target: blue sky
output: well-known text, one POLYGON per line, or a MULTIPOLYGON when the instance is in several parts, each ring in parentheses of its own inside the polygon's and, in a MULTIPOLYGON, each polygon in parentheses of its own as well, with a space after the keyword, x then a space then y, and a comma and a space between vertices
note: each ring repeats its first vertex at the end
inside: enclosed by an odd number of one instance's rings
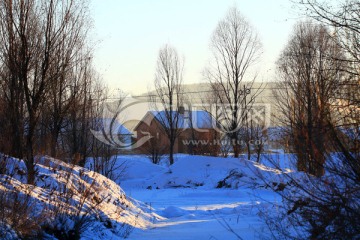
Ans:
POLYGON ((165 44, 171 44, 185 60, 184 83, 204 82, 201 74, 211 55, 209 45, 211 36, 219 20, 225 16, 228 9, 235 5, 253 26, 257 30, 264 47, 263 61, 261 65, 262 73, 261 78, 266 81, 273 79, 273 71, 275 62, 291 33, 293 25, 299 19, 290 0, 170 0, 91 0, 91 12, 94 22, 94 37, 97 42, 95 49, 94 63, 97 70, 111 89, 120 89, 134 95, 144 92, 152 88, 157 57, 159 49, 165 44))

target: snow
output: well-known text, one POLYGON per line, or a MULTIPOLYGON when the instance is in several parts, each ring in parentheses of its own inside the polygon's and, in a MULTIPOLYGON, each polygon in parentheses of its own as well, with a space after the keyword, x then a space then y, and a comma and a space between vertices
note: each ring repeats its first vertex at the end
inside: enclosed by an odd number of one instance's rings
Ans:
MULTIPOLYGON (((154 222, 152 229, 142 230, 137 230, 131 235, 132 239, 234 239, 234 235, 226 230, 219 222, 225 221, 245 239, 258 239, 261 232, 266 227, 258 214, 260 202, 256 199, 251 190, 245 191, 230 189, 162 189, 160 190, 144 190, 132 191, 132 196, 142 200, 152 207, 156 213, 166 218, 165 220, 154 222)), ((260 194, 268 200, 275 200, 273 195, 270 191, 264 190, 260 194)))
MULTIPOLYGON (((247 161, 244 156, 240 159, 203 156, 194 156, 177 154, 175 158, 175 163, 171 166, 166 165, 166 156, 161 165, 154 165, 144 156, 120 156, 116 159, 118 164, 126 164, 126 172, 117 180, 128 196, 141 201, 147 205, 149 210, 163 217, 165 219, 155 220, 145 229, 136 229, 131 235, 131 239, 237 239, 236 233, 243 239, 258 239, 265 235, 267 228, 261 216, 260 211, 267 207, 270 203, 281 201, 279 196, 271 190, 266 189, 262 180, 258 178, 258 173, 267 174, 267 178, 274 178, 274 181, 281 181, 280 170, 271 168, 270 157, 264 155, 263 160, 268 166, 247 161), (239 174, 229 181, 229 188, 217 188, 219 182, 225 179, 233 171, 239 174), (232 228, 235 233, 230 232, 232 228)), ((286 161, 286 156, 282 155, 270 156, 279 162, 286 161)), ((280 165, 288 172, 292 172, 290 163, 280 165)))
MULTIPOLYGON (((142 229, 150 225, 150 219, 163 219, 153 213, 149 213, 142 203, 126 196, 124 192, 119 185, 103 176, 99 174, 78 166, 74 166, 49 157, 43 157, 38 160, 36 167, 37 174, 35 186, 28 185, 23 175, 18 174, 19 170, 13 171, 15 169, 23 169, 24 165, 23 161, 12 158, 7 158, 7 164, 16 167, 12 168, 8 168, 8 172, 4 174, 0 174, 0 191, 4 193, 16 190, 25 195, 29 194, 32 200, 36 204, 34 215, 40 216, 44 211, 48 211, 56 206, 63 210, 70 217, 64 221, 69 229, 74 223, 70 216, 78 212, 81 216, 87 213, 96 227, 90 227, 85 235, 90 235, 92 239, 99 239, 120 238, 125 225, 130 227, 142 229), (111 222, 113 227, 109 230, 102 222, 111 222), (83 206, 81 203, 85 198, 83 206)), ((55 228, 62 227, 63 222, 57 222, 58 219, 51 219, 50 217, 49 222, 55 228)), ((3 228, 7 226, 0 226, 3 228)))
MULTIPOLYGON (((281 201, 279 196, 266 186, 261 177, 265 177, 276 185, 282 183, 282 171, 292 173, 293 166, 289 160, 292 156, 281 153, 262 156, 262 164, 246 160, 245 155, 237 159, 231 157, 227 158, 205 156, 175 155, 175 164, 168 166, 166 155, 159 165, 153 164, 146 156, 136 155, 117 156, 116 164, 125 167, 118 171, 119 176, 115 182, 101 175, 78 166, 73 166, 52 158, 46 157, 41 157, 37 163, 38 175, 36 179, 36 186, 30 194, 41 208, 42 204, 60 200, 56 193, 60 193, 64 186, 70 186, 77 191, 83 187, 95 190, 91 193, 101 199, 107 199, 96 207, 100 214, 86 230, 82 235, 82 239, 121 239, 125 238, 134 239, 221 239, 261 239, 268 234, 267 226, 262 218, 262 211, 273 211, 273 204, 281 201), (280 164, 279 168, 274 168, 269 159, 274 159, 280 164), (67 180, 66 172, 71 172, 70 181, 67 180), (111 227, 105 226, 104 222, 111 222, 111 227)), ((18 189, 26 188, 26 180, 22 174, 7 174, 9 182, 0 177, 1 187, 3 191, 9 190, 14 187, 18 189)), ((17 159, 9 158, 8 165, 13 166, 12 171, 22 172, 25 167, 23 162, 17 159)), ((82 195, 75 195, 67 207, 73 211, 82 195)), ((0 225, 1 229, 8 226, 0 225)))

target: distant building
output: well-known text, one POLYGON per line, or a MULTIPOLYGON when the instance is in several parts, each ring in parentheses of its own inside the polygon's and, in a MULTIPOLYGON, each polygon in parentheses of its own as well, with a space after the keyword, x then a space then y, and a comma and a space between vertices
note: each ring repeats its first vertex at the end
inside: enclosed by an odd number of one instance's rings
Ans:
MULTIPOLYGON (((211 155, 215 155, 219 152, 219 147, 214 141, 219 138, 219 134, 213 126, 216 124, 213 120, 212 116, 206 111, 184 111, 179 114, 178 125, 178 129, 180 129, 179 135, 175 143, 174 149, 174 153, 202 154, 211 155)), ((138 151, 144 154, 151 154, 155 152, 162 154, 166 154, 169 153, 169 141, 165 131, 169 124, 165 119, 166 111, 149 111, 134 129, 136 133, 136 141, 138 141, 144 137, 151 136, 151 137, 146 143, 139 147, 138 151)))
MULTIPOLYGON (((249 88, 250 92, 246 99, 253 99, 255 107, 265 106, 269 111, 267 117, 269 117, 269 127, 281 126, 283 124, 279 120, 279 114, 276 109, 277 109, 277 103, 275 95, 273 91, 278 88, 278 84, 275 82, 248 82, 244 81, 241 85, 245 85, 246 88, 249 88)), ((185 105, 190 106, 200 106, 204 104, 212 104, 214 100, 214 94, 211 89, 211 85, 208 83, 196 83, 192 84, 183 84, 183 101, 185 105)), ((150 96, 156 97, 157 94, 156 91, 151 91, 140 96, 137 96, 146 99, 150 96)))
POLYGON ((120 150, 129 150, 131 149, 133 133, 128 130, 125 126, 119 123, 120 122, 115 119, 109 118, 99 118, 101 119, 97 119, 97 124, 95 124, 95 128, 93 129, 92 130, 93 135, 100 141, 104 143, 120 150))

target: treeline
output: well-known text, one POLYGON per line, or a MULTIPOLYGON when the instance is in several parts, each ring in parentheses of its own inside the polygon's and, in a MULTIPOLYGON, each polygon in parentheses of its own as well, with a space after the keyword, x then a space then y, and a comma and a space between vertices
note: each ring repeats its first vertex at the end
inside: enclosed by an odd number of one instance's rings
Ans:
POLYGON ((75 161, 83 165, 87 156, 95 154, 91 151, 100 150, 93 145, 99 145, 91 134, 90 129, 96 127, 98 117, 101 115, 101 105, 105 98, 106 88, 100 80, 92 64, 92 46, 88 36, 91 26, 87 0, 5 0, 0 2, 0 134, 0 152, 25 160, 28 172, 28 183, 34 183, 36 154, 46 154, 68 161, 75 161))
MULTIPOLYGON (((298 239, 358 239, 360 231, 360 124, 360 78, 359 73, 360 60, 359 56, 360 24, 359 18, 360 10, 360 1, 343 1, 337 2, 309 0, 297 1, 301 11, 308 15, 308 20, 300 22, 295 26, 294 30, 277 63, 277 75, 279 79, 279 86, 275 93, 281 122, 289 138, 289 143, 293 158, 298 170, 306 173, 301 175, 285 174, 283 181, 285 188, 280 191, 269 182, 269 186, 279 193, 282 197, 282 205, 276 217, 268 217, 267 222, 274 234, 273 238, 298 239)), ((280 166, 274 161, 276 168, 280 166)))

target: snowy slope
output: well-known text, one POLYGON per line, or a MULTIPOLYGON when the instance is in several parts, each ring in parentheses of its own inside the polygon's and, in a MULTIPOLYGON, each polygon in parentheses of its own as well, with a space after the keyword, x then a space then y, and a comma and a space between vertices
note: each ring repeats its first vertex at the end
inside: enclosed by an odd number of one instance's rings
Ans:
MULTIPOLYGON (((280 201, 279 196, 267 187, 262 178, 266 178, 267 182, 278 184, 283 182, 282 172, 278 169, 273 168, 270 159, 279 162, 282 170, 292 174, 291 163, 284 154, 268 156, 264 155, 261 164, 246 160, 244 156, 240 159, 203 156, 176 155, 175 164, 168 166, 166 159, 159 165, 152 164, 146 156, 137 155, 117 156, 116 163, 120 167, 116 183, 99 174, 77 166, 73 166, 52 158, 44 157, 37 162, 37 170, 36 187, 29 191, 30 186, 26 185, 24 162, 11 158, 7 159, 7 173, 0 176, 0 190, 5 192, 15 189, 23 193, 28 192, 36 203, 36 214, 41 215, 53 206, 61 206, 73 213, 87 214, 92 218, 92 222, 81 235, 82 239, 179 239, 236 239, 240 237, 244 239, 260 239, 267 235, 267 228, 262 218, 262 211, 274 211, 273 204, 280 201), (72 189, 71 199, 66 201, 65 189, 72 189), (87 197, 84 205, 79 204, 84 200, 84 193, 87 197), (95 211, 88 211, 94 207, 95 211)), ((49 222, 53 227, 59 220, 50 218, 49 222)), ((73 224, 70 220, 67 224, 73 224)))
MULTIPOLYGON (((24 174, 26 169, 23 161, 12 158, 6 158, 7 172, 0 175, 0 191, 4 193, 16 190, 21 194, 27 194, 31 196, 32 202, 36 205, 34 215, 40 215, 55 208, 70 215, 77 213, 81 216, 86 215, 93 220, 85 232, 84 237, 90 236, 90 239, 100 239, 119 238, 123 236, 123 231, 128 231, 133 228, 145 228, 150 225, 150 219, 162 218, 154 214, 147 213, 147 210, 142 203, 127 197, 119 185, 99 174, 77 166, 73 166, 52 158, 44 157, 37 162, 36 170, 37 174, 35 187, 27 185, 24 174)), ((50 219, 47 224, 55 226, 58 219, 50 219)), ((73 224, 70 220, 68 224, 73 224)))

